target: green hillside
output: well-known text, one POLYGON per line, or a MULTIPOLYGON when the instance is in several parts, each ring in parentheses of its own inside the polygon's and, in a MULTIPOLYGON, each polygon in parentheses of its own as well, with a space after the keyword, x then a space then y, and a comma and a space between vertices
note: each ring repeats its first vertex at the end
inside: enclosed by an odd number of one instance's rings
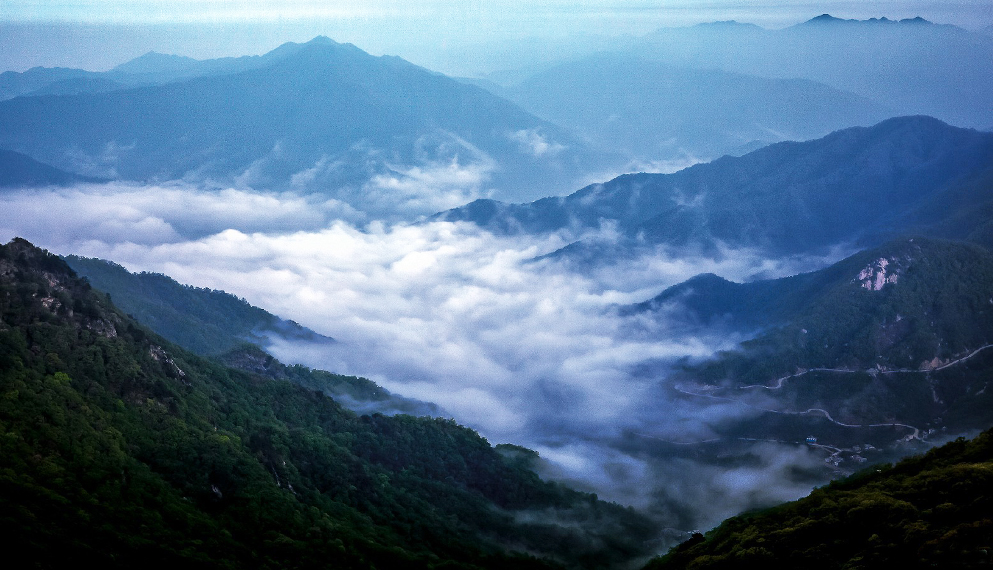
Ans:
POLYGON ((333 341, 291 321, 285 321, 233 295, 221 291, 183 285, 165 275, 153 273, 132 273, 114 262, 76 256, 66 256, 65 261, 78 274, 84 277, 96 288, 110 295, 116 306, 172 342, 201 355, 218 355, 247 342, 260 346, 268 344, 270 336, 289 337, 298 340, 333 341))
POLYGON ((651 570, 746 568, 784 569, 977 568, 993 565, 993 491, 993 431, 987 431, 971 441, 960 439, 893 466, 875 467, 814 491, 808 497, 764 511, 744 514, 730 519, 705 535, 697 535, 647 566, 651 570))
POLYGON ((736 284, 706 275, 667 290, 653 300, 627 309, 632 312, 660 311, 660 317, 758 332, 754 338, 704 361, 687 361, 671 376, 668 388, 671 397, 688 405, 734 406, 740 413, 717 417, 708 426, 725 445, 747 446, 749 441, 770 440, 800 444, 813 437, 832 477, 848 474, 870 462, 905 455, 946 434, 973 432, 993 424, 993 254, 971 243, 916 238, 896 241, 857 254, 820 271, 773 281, 736 284))
MULTIPOLYGON (((966 243, 917 238, 897 241, 875 249, 864 251, 814 274, 745 286, 742 304, 752 311, 780 317, 782 324, 742 345, 742 350, 727 354, 692 371, 695 376, 711 380, 732 380, 738 382, 768 382, 801 369, 830 368, 897 370, 925 370, 936 368, 993 342, 993 254, 984 248, 966 243)), ((707 305, 707 301, 696 301, 697 306, 707 305)))
POLYGON ((82 563, 112 567, 293 568, 541 568, 561 564, 575 569, 614 566, 647 557, 657 530, 633 511, 540 479, 516 453, 500 453, 476 433, 449 420, 403 416, 356 416, 316 390, 223 366, 177 347, 127 317, 58 259, 20 239, 0 248, 0 535, 7 556, 46 569, 82 563))

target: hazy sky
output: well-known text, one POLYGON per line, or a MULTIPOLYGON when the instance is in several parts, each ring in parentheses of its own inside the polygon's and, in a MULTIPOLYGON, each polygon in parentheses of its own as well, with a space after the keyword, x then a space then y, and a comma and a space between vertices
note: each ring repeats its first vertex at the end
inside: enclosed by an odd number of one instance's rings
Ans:
POLYGON ((578 45, 598 42, 589 36, 611 37, 644 34, 659 27, 689 25, 700 22, 734 19, 773 28, 791 25, 825 12, 847 18, 922 16, 930 20, 976 29, 993 24, 993 3, 988 0, 927 0, 860 2, 811 2, 807 0, 660 0, 537 0, 526 2, 511 0, 219 0, 4 0, 0 5, 0 70, 24 70, 35 65, 80 67, 102 71, 151 50, 202 58, 263 53, 286 41, 305 41, 319 34, 354 44, 374 54, 395 54, 440 71, 461 72, 473 69, 474 54, 507 42, 534 42, 538 37, 555 45, 543 49, 569 50, 569 38, 578 45))
POLYGON ((638 26, 691 21, 733 14, 746 14, 762 20, 787 24, 798 14, 831 11, 853 15, 887 15, 891 17, 904 17, 910 14, 933 15, 957 14, 955 23, 969 24, 972 18, 988 18, 990 10, 988 0, 891 0, 854 2, 794 0, 655 0, 530 0, 526 2, 515 0, 213 0, 57 0, 42 2, 35 0, 6 0, 0 8, 0 17, 6 20, 61 20, 95 22, 214 22, 221 21, 379 19, 392 20, 428 18, 442 26, 464 25, 467 32, 480 23, 495 25, 501 22, 526 26, 528 22, 556 22, 564 25, 584 21, 587 28, 610 32, 594 26, 593 21, 628 22, 632 30, 638 26))

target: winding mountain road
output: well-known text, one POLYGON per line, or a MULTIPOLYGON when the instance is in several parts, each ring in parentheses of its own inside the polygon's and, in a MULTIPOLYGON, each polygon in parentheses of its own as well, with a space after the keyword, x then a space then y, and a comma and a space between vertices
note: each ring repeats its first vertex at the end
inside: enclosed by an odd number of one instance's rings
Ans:
POLYGON ((673 388, 683 394, 698 397, 713 399, 730 402, 764 412, 771 413, 789 415, 797 415, 820 414, 830 422, 842 427, 857 428, 888 427, 899 427, 908 429, 912 431, 910 435, 906 437, 907 442, 913 439, 919 439, 920 429, 913 426, 901 423, 884 423, 866 424, 862 425, 858 424, 848 424, 834 419, 828 411, 820 408, 811 408, 801 411, 776 410, 753 405, 734 398, 701 393, 688 390, 677 384, 673 388))
MULTIPOLYGON (((804 369, 794 374, 788 375, 777 379, 773 385, 757 384, 737 387, 740 389, 747 389, 758 388, 770 390, 781 389, 786 381, 813 372, 857 373, 864 371, 845 368, 813 368, 809 369, 804 369)), ((986 349, 993 348, 993 344, 987 344, 960 358, 951 361, 941 366, 931 369, 905 369, 883 370, 878 372, 882 374, 907 373, 923 373, 939 371, 954 366, 971 358, 986 349)))
MULTIPOLYGON (((820 415, 830 422, 840 427, 856 428, 896 427, 910 430, 909 435, 903 437, 903 441, 920 440, 920 429, 912 425, 896 422, 890 422, 866 424, 848 424, 833 418, 829 411, 821 408, 810 408, 802 411, 776 410, 754 405, 736 398, 718 395, 689 389, 676 383, 672 388, 685 395, 733 403, 763 412, 787 415, 820 415)), ((855 373, 864 371, 844 368, 811 368, 779 378, 771 385, 762 384, 739 386, 740 390, 753 389, 776 390, 783 388, 787 381, 814 372, 847 373, 855 373)), ((924 373, 940 371, 959 364, 975 356, 983 351, 993 347, 993 343, 978 348, 963 356, 940 366, 929 370, 911 369, 881 370, 880 374, 907 373, 924 373)), ((639 436, 648 437, 676 445, 692 445, 720 441, 720 438, 691 442, 681 442, 669 441, 659 437, 638 433, 639 436)), ((814 444, 820 447, 835 449, 836 453, 842 450, 819 444, 814 444)), ((717 386, 707 386, 708 390, 719 390, 717 386)), ((734 438, 743 440, 749 438, 734 438)))

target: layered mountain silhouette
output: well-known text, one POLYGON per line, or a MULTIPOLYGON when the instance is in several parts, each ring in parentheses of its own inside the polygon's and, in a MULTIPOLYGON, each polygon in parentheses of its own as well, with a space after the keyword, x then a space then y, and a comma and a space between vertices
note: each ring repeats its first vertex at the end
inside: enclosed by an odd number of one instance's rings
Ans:
POLYGON ((809 80, 793 79, 770 79, 719 70, 678 67, 623 54, 602 54, 551 68, 512 86, 494 91, 532 112, 557 124, 574 129, 607 148, 618 149, 647 163, 664 159, 711 159, 727 154, 740 154, 772 142, 813 139, 846 127, 872 125, 895 114, 880 103, 809 80))
POLYGON ((710 250, 719 246, 757 248, 771 255, 796 254, 842 244, 873 245, 907 232, 981 241, 990 238, 989 213, 993 198, 993 187, 989 183, 993 167, 993 135, 954 127, 929 117, 905 117, 887 120, 872 127, 845 129, 814 141, 778 143, 740 157, 726 157, 670 174, 630 174, 582 189, 566 197, 542 199, 528 204, 507 204, 483 199, 440 215, 443 219, 471 221, 498 232, 543 232, 571 228, 596 228, 607 222, 615 225, 622 237, 607 244, 577 243, 564 253, 593 262, 609 261, 611 257, 647 245, 691 246, 710 250))
POLYGON ((405 172, 430 186, 430 175, 478 178, 478 191, 519 199, 569 187, 582 172, 604 165, 604 155, 590 153, 581 141, 479 88, 467 86, 394 57, 374 57, 353 46, 319 38, 304 45, 288 44, 264 56, 196 63, 181 59, 146 58, 127 67, 131 74, 155 76, 211 73, 187 80, 111 92, 61 96, 20 97, 0 102, 0 145, 75 173, 133 180, 211 180, 221 184, 240 184, 262 189, 316 189, 348 199, 363 197, 362 184, 377 176, 387 190, 402 185, 405 172))
POLYGON ((883 18, 858 21, 823 15, 806 22, 780 30, 768 30, 755 26, 730 22, 661 29, 644 38, 629 52, 675 66, 730 71, 771 78, 801 78, 815 81, 874 100, 903 115, 927 114, 959 126, 984 128, 993 121, 993 95, 986 87, 993 82, 993 36, 952 26, 935 24, 919 18, 896 21, 883 18))
POLYGON ((33 96, 38 95, 94 93, 145 86, 158 85, 210 75, 231 74, 272 65, 281 59, 296 52, 305 45, 290 42, 260 56, 247 56, 200 60, 183 56, 150 52, 117 66, 106 72, 95 72, 72 68, 55 68, 35 67, 23 72, 6 71, 0 74, 0 101, 20 96, 33 96))
POLYGON ((10 99, 19 96, 26 95, 39 90, 45 89, 54 84, 77 81, 83 83, 90 81, 99 81, 104 79, 103 74, 96 72, 91 72, 79 69, 67 68, 52 68, 36 67, 23 72, 6 71, 0 74, 0 100, 10 99))

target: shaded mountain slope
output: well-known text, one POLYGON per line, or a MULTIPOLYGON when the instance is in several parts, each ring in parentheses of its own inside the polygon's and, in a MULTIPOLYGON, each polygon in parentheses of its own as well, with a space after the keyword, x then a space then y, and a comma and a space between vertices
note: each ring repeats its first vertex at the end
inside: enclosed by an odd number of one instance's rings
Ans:
POLYGON ((102 179, 77 175, 37 161, 23 154, 8 150, 0 149, 0 188, 17 188, 55 186, 64 186, 77 183, 90 182, 102 182, 102 179))
POLYGON ((987 87, 993 82, 993 37, 953 26, 936 24, 919 18, 899 21, 880 19, 859 21, 828 17, 817 18, 782 30, 773 30, 732 22, 719 22, 683 28, 664 28, 644 37, 629 51, 641 57, 658 60, 673 66, 723 70, 770 78, 802 78, 815 81, 883 103, 904 115, 927 114, 959 126, 984 128, 993 121, 993 95, 987 87))
POLYGON ((286 366, 262 350, 274 342, 330 344, 336 342, 294 322, 282 319, 225 292, 183 285, 164 275, 144 272, 135 274, 112 262, 66 255, 65 262, 78 274, 99 290, 108 294, 116 305, 137 321, 174 343, 199 355, 216 357, 228 366, 279 380, 287 380, 324 393, 354 411, 365 413, 407 413, 419 415, 441 415, 441 411, 436 405, 397 396, 366 379, 311 370, 300 366, 286 366))
POLYGON ((840 128, 872 125, 895 114, 876 102, 808 80, 763 78, 713 69, 692 69, 671 66, 630 56, 600 55, 557 66, 535 75, 518 84, 496 92, 532 112, 557 124, 577 130, 606 147, 622 149, 644 161, 683 157, 714 158, 727 154, 742 154, 741 149, 787 140, 803 140, 821 137, 840 128))
POLYGON ((134 274, 114 262, 68 255, 65 262, 79 275, 86 278, 94 287, 110 295, 116 305, 138 321, 172 342, 203 356, 219 355, 247 342, 264 347, 271 342, 270 337, 311 342, 334 342, 329 338, 318 334, 292 321, 286 321, 225 292, 183 285, 164 275, 145 272, 134 274))
POLYGON ((987 184, 993 168, 993 135, 954 127, 928 117, 893 118, 868 128, 857 127, 836 132, 816 141, 778 143, 740 157, 726 157, 669 174, 632 174, 587 187, 563 198, 547 198, 528 204, 510 204, 481 200, 439 215, 445 219, 470 221, 499 232, 542 232, 568 228, 597 228, 606 221, 614 223, 626 239, 609 251, 647 245, 753 247, 772 255, 803 253, 844 243, 874 245, 894 236, 945 224, 945 234, 978 231, 988 220, 970 217, 969 212, 993 204, 993 188, 987 184), (947 225, 951 218, 972 222, 973 228, 947 225))
POLYGON ((916 238, 894 242, 863 252, 815 273, 767 282, 734 284, 706 275, 667 290, 650 302, 631 308, 663 320, 682 320, 693 326, 727 326, 759 333, 735 350, 722 352, 705 361, 687 362, 668 380, 676 398, 700 404, 736 406, 751 413, 713 421, 712 432, 729 441, 745 438, 803 442, 803 437, 814 436, 831 452, 830 462, 857 461, 867 444, 889 451, 944 433, 962 433, 993 425, 993 253, 974 244, 916 238))
POLYGON ((645 567, 654 570, 689 568, 706 569, 750 567, 831 569, 842 568, 988 568, 993 527, 988 514, 993 505, 990 482, 993 471, 993 434, 987 431, 970 441, 960 439, 890 467, 874 468, 816 490, 804 499, 767 510, 733 517, 703 536, 699 534, 645 567))
POLYGON ((9 556, 49 569, 82 562, 117 567, 213 567, 298 568, 438 567, 466 568, 549 567, 553 558, 571 567, 599 567, 642 556, 654 529, 634 512, 541 480, 523 464, 506 458, 477 434, 448 420, 410 417, 356 416, 314 390, 224 367, 172 345, 125 316, 56 257, 16 239, 0 249, 0 527, 9 556), (539 512, 570 525, 517 522, 519 514, 539 512))
POLYGON ((695 279, 668 290, 639 309, 658 310, 669 303, 683 306, 703 319, 724 315, 754 326, 775 327, 743 345, 743 352, 706 365, 708 377, 763 383, 798 369, 827 368, 928 370, 935 367, 931 362, 945 362, 993 342, 993 253, 971 244, 917 238, 895 242, 857 254, 821 271, 784 279, 743 284, 720 282, 709 290, 697 285, 714 279, 695 279))

